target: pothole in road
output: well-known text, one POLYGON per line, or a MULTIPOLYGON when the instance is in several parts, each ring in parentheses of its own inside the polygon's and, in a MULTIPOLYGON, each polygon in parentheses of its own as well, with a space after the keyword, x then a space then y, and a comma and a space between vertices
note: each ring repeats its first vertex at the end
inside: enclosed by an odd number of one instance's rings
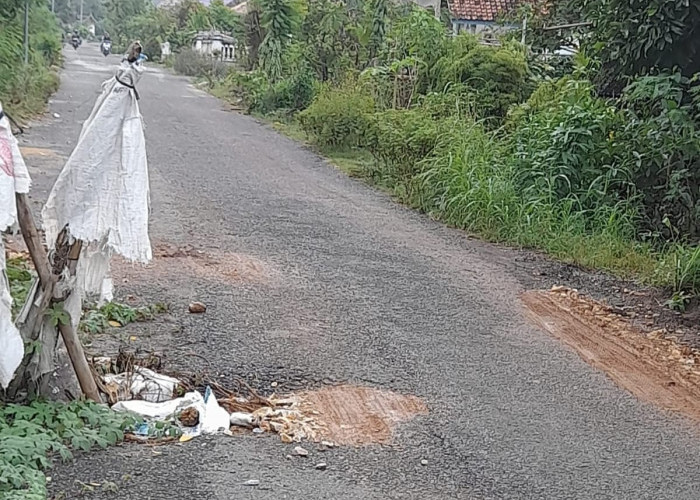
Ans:
POLYGON ((258 259, 250 256, 217 250, 199 249, 188 246, 180 247, 164 244, 156 244, 153 250, 153 260, 146 266, 134 266, 118 259, 113 266, 115 276, 130 280, 141 280, 154 276, 183 275, 223 280, 229 282, 263 282, 269 280, 274 274, 271 268, 258 259))
POLYGON ((301 393, 299 396, 304 403, 305 413, 316 415, 312 417, 320 424, 320 437, 338 445, 361 446, 373 444, 391 444, 395 427, 400 423, 428 413, 427 407, 421 399, 412 395, 405 395, 375 388, 349 385, 339 385, 301 393))
POLYGON ((644 334, 607 306, 582 296, 575 291, 561 287, 555 287, 550 291, 530 291, 523 294, 522 300, 527 309, 527 316, 537 325, 572 348, 588 363, 606 373, 613 381, 639 398, 670 410, 679 412, 700 421, 700 351, 678 344, 672 339, 665 337, 665 332, 658 330, 644 334))

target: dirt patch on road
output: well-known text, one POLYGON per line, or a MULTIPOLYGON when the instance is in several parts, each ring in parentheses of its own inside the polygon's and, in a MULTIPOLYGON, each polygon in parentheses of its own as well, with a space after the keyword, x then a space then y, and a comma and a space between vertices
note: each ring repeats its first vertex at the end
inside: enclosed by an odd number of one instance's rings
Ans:
POLYGON ((367 387, 348 385, 340 385, 307 392, 300 394, 305 403, 305 411, 314 415, 314 419, 318 421, 322 429, 321 434, 324 439, 339 445, 361 446, 373 444, 391 444, 394 429, 399 423, 410 420, 416 416, 428 414, 428 409, 424 402, 416 396, 399 394, 394 392, 367 387))
POLYGON ((615 382, 639 398, 656 404, 666 409, 679 412, 700 421, 700 351, 677 343, 675 339, 667 338, 663 330, 656 330, 645 333, 634 327, 612 308, 580 295, 576 291, 556 286, 551 291, 531 291, 523 294, 522 299, 527 309, 527 315, 534 323, 571 347, 588 363, 602 370, 615 382))
POLYGON ((59 158, 62 156, 54 150, 46 148, 33 147, 29 146, 23 146, 19 148, 21 152, 24 157, 36 157, 59 158))
POLYGON ((269 280, 274 274, 270 268, 260 260, 250 256, 212 249, 199 249, 189 246, 181 247, 165 244, 156 244, 153 249, 153 261, 145 266, 135 266, 122 260, 117 259, 113 266, 115 276, 126 279, 138 279, 142 280, 150 276, 183 275, 213 279, 219 279, 230 282, 264 282, 269 280))

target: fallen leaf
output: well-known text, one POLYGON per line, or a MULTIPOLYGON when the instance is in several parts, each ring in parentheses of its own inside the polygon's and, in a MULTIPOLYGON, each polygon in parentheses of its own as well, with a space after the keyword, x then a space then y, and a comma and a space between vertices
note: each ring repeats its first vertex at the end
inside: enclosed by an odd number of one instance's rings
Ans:
POLYGON ((123 326, 120 322, 113 320, 111 320, 108 322, 110 326, 118 328, 123 326))

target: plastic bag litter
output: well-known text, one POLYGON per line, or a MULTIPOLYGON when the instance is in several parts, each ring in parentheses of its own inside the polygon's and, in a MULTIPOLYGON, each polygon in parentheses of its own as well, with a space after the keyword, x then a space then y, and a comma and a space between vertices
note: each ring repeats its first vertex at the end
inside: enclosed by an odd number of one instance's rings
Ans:
POLYGON ((199 412, 199 424, 194 427, 182 427, 184 435, 197 436, 201 434, 215 434, 229 430, 229 413, 219 405, 210 388, 207 386, 206 399, 198 391, 186 393, 183 397, 164 402, 156 403, 136 400, 119 402, 112 406, 112 410, 119 412, 130 412, 150 420, 166 421, 175 419, 178 414, 188 408, 193 407, 199 412))
POLYGON ((209 386, 207 386, 204 397, 205 407, 205 414, 203 420, 200 411, 200 422, 202 425, 202 432, 206 434, 215 434, 229 429, 230 423, 230 417, 228 412, 220 406, 209 386))
POLYGON ((119 387, 121 394, 127 390, 133 398, 139 398, 145 401, 157 403, 172 400, 175 389, 179 383, 178 379, 157 373, 149 369, 138 367, 134 367, 133 373, 107 374, 102 378, 106 384, 115 384, 119 387))
MULTIPOLYGON (((16 139, 12 133, 10 122, 3 113, 2 105, 0 102, 0 232, 4 231, 9 227, 15 225, 17 218, 15 193, 28 193, 30 185, 30 178, 16 139)), ((4 390, 9 385, 24 355, 24 345, 18 330, 12 321, 11 310, 12 300, 8 281, 5 269, 5 251, 1 234, 0 236, 0 385, 4 390)))

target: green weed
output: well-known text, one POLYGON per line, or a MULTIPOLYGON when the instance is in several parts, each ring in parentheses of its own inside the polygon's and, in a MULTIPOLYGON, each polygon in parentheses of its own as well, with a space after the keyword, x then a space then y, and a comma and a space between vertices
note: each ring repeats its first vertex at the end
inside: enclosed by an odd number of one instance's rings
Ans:
POLYGON ((158 314, 167 312, 168 308, 166 304, 160 303, 135 308, 128 305, 115 302, 110 302, 97 309, 88 307, 80 323, 80 330, 85 333, 96 334, 103 332, 112 326, 111 322, 115 322, 122 326, 135 322, 147 321, 152 319, 158 314))
POLYGON ((124 429, 134 423, 133 418, 127 415, 114 413, 105 406, 86 401, 76 401, 68 404, 53 402, 35 401, 28 405, 0 404, 0 496, 4 499, 45 499, 47 494, 46 489, 46 480, 42 472, 50 467, 53 459, 71 460, 73 450, 87 451, 95 447, 104 448, 122 441, 124 429))

